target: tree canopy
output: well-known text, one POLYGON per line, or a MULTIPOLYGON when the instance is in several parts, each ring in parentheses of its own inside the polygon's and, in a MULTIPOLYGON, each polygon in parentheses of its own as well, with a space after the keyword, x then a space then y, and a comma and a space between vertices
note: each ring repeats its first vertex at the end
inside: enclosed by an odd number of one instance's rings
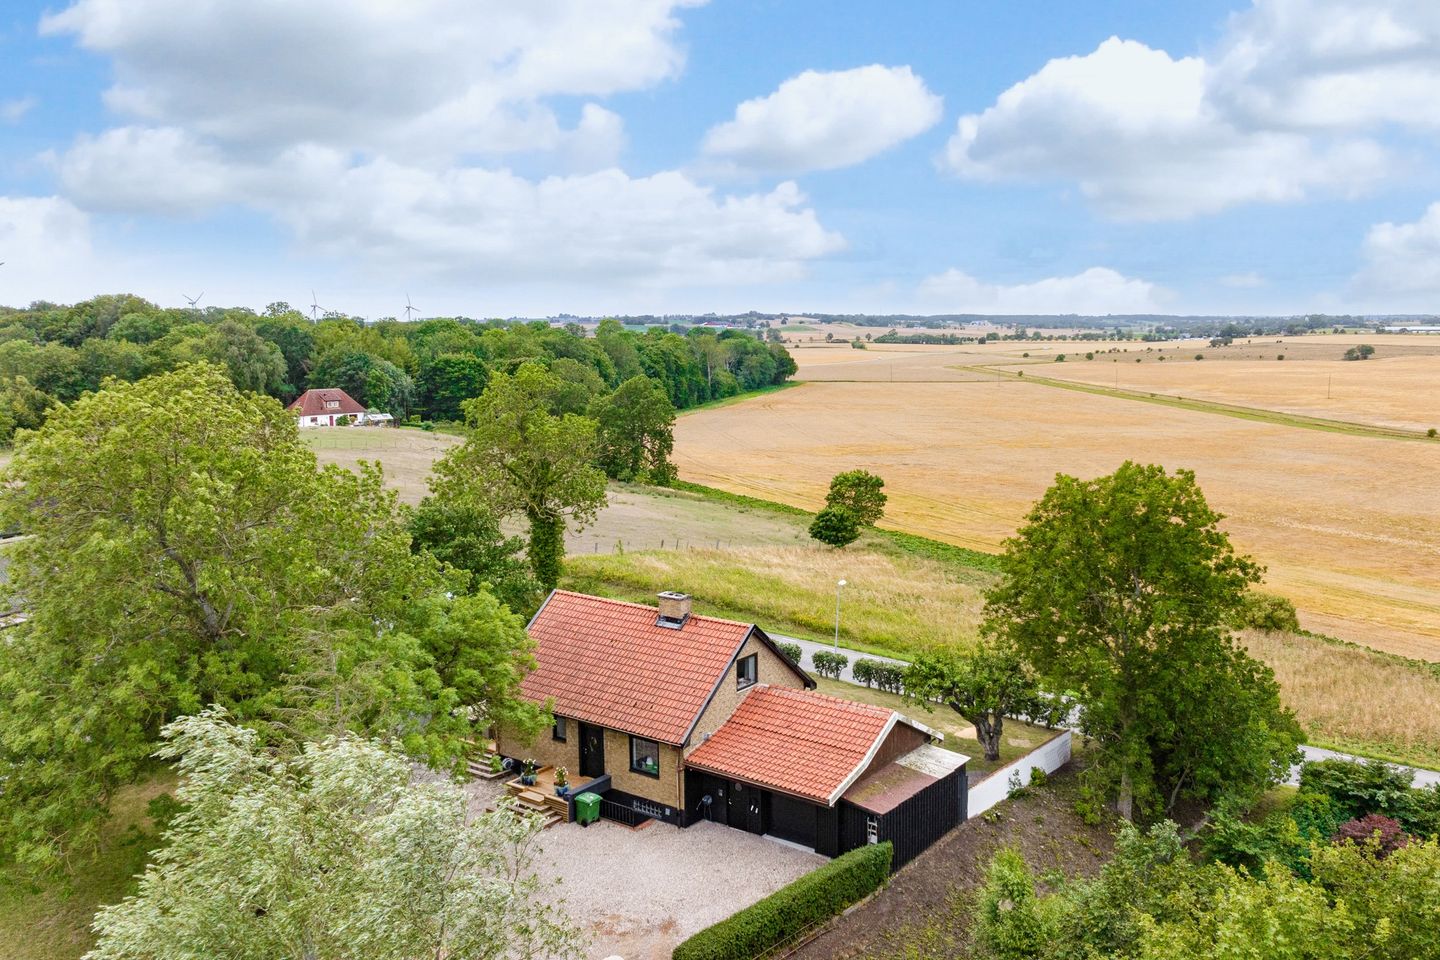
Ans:
POLYGON ((879 476, 864 470, 857 469, 840 473, 833 477, 826 499, 826 506, 844 508, 852 514, 856 522, 862 526, 874 526, 882 517, 887 498, 883 492, 884 480, 879 476))
POLYGON ((1126 818, 1169 811, 1180 798, 1214 799, 1257 792, 1287 771, 1302 735, 1291 714, 1281 707, 1273 673, 1238 647, 1228 629, 1261 571, 1252 561, 1236 554, 1190 472, 1168 475, 1162 467, 1127 463, 1110 475, 1087 481, 1061 475, 1032 510, 1025 525, 1007 544, 1001 563, 1002 581, 987 595, 985 632, 1013 643, 1051 690, 1075 692, 1083 708, 1083 730, 1100 745, 1092 776, 1126 818))
POLYGON ((429 554, 412 552, 409 533, 377 469, 318 468, 290 416, 271 398, 236 391, 221 367, 199 364, 83 397, 53 413, 43 427, 23 439, 4 473, 0 509, 6 527, 29 535, 9 548, 7 598, 25 608, 27 619, 7 632, 0 656, 0 778, 0 858, 43 868, 94 837, 113 788, 143 774, 163 723, 214 703, 276 739, 293 739, 350 729, 382 735, 436 763, 456 759, 485 711, 509 711, 530 652, 521 622, 503 608, 456 604, 456 617, 492 623, 475 641, 494 645, 485 655, 509 665, 466 687, 438 661, 452 645, 442 599, 461 585, 429 554))
POLYGON ((558 582, 564 549, 563 535, 568 523, 589 524, 606 502, 606 476, 596 465, 596 422, 574 413, 552 413, 566 386, 537 362, 522 364, 513 374, 496 373, 481 397, 465 402, 467 432, 465 442, 448 452, 435 466, 430 488, 442 503, 474 504, 499 516, 523 515, 529 525, 528 555, 535 577, 545 589, 553 589, 558 582))
POLYGON ((1015 650, 1005 643, 983 642, 966 652, 944 650, 923 653, 905 671, 904 685, 907 695, 929 710, 933 700, 951 709, 973 725, 987 761, 999 761, 1005 717, 1033 716, 1044 711, 1044 700, 1034 673, 1015 650))
POLYGON ((608 476, 620 480, 649 482, 665 485, 674 479, 675 469, 669 458, 673 448, 674 406, 658 383, 641 374, 622 382, 610 395, 598 398, 591 406, 591 414, 598 424, 598 463, 608 476))
POLYGON ((254 960, 289 957, 317 960, 431 960, 439 956, 476 960, 576 955, 579 935, 561 911, 545 903, 532 867, 539 822, 504 808, 469 819, 465 794, 452 783, 413 783, 410 763, 375 741, 331 737, 285 759, 266 751, 254 732, 229 722, 223 711, 207 711, 166 726, 161 756, 177 762, 181 777, 177 795, 183 804, 133 896, 101 909, 94 922, 99 941, 86 960, 188 960, 199 956, 254 960))

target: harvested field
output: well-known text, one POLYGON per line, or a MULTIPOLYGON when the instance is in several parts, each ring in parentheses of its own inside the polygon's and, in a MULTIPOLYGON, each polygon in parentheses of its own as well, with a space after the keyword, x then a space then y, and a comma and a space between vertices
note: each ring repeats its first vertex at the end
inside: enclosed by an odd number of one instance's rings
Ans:
POLYGON ((461 442, 460 438, 448 434, 424 432, 419 430, 351 427, 302 430, 301 436, 314 452, 321 464, 335 464, 354 470, 358 461, 379 461, 383 466, 387 487, 396 490, 402 503, 415 504, 428 493, 426 482, 433 464, 451 447, 461 442))
POLYGON ((812 365, 796 350, 805 378, 850 371, 849 382, 823 382, 680 418, 676 432, 676 460, 683 478, 732 491, 813 509, 821 502, 830 476, 858 466, 884 475, 890 497, 887 526, 981 550, 997 551, 1059 471, 1086 477, 1109 472, 1127 459, 1192 469, 1240 549, 1266 564, 1269 588, 1294 600, 1307 628, 1413 658, 1440 658, 1440 489, 1440 443, 1371 438, 1292 427, 1061 389, 950 369, 976 360, 973 351, 944 347, 873 353, 860 363, 812 365))

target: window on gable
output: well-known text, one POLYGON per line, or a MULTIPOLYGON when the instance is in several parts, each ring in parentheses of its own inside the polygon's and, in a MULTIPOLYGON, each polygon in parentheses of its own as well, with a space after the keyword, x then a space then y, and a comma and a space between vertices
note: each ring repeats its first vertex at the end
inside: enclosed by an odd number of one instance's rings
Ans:
POLYGON ((756 683, 758 677, 757 654, 752 654, 737 660, 736 675, 737 689, 745 688, 756 683))
POLYGON ((567 737, 567 726, 565 717, 555 716, 552 728, 552 738, 556 741, 565 742, 567 737))
POLYGON ((659 744, 654 741, 632 736, 630 739, 631 771, 658 778, 660 774, 660 757, 659 744))

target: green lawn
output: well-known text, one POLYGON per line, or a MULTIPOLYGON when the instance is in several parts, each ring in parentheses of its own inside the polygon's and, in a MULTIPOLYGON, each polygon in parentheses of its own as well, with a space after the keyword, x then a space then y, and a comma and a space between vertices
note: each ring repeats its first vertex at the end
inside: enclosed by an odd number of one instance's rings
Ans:
POLYGON ((945 738, 939 746, 970 757, 967 766, 970 782, 975 782, 1029 752, 1056 735, 1058 731, 1013 720, 1004 721, 1001 754, 999 762, 986 761, 971 724, 949 709, 937 707, 930 711, 897 695, 845 682, 816 677, 817 688, 820 692, 843 698, 872 704, 896 710, 916 721, 943 734, 945 738))
POLYGON ((68 887, 58 882, 38 889, 9 886, 0 887, 0 955, 7 960, 76 960, 94 945, 89 923, 99 905, 117 902, 134 890, 135 876, 143 870, 155 840, 146 811, 149 800, 174 788, 174 779, 167 775, 119 790, 112 805, 113 817, 103 832, 101 846, 96 856, 75 866, 74 877, 68 887))

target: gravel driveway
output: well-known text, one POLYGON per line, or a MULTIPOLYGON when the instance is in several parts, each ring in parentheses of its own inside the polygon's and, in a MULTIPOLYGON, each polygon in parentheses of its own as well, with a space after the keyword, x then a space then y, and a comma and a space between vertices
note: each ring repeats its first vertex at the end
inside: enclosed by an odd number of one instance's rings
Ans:
MULTIPOLYGON (((695 932, 734 913, 827 861, 823 856, 784 843, 711 823, 699 823, 685 830, 656 821, 636 830, 603 820, 593 825, 561 824, 542 832, 536 870, 589 939, 584 956, 593 960, 618 955, 627 960, 667 960, 674 946, 695 932)), ((484 809, 502 789, 496 784, 479 781, 469 784, 473 809, 484 809)))

